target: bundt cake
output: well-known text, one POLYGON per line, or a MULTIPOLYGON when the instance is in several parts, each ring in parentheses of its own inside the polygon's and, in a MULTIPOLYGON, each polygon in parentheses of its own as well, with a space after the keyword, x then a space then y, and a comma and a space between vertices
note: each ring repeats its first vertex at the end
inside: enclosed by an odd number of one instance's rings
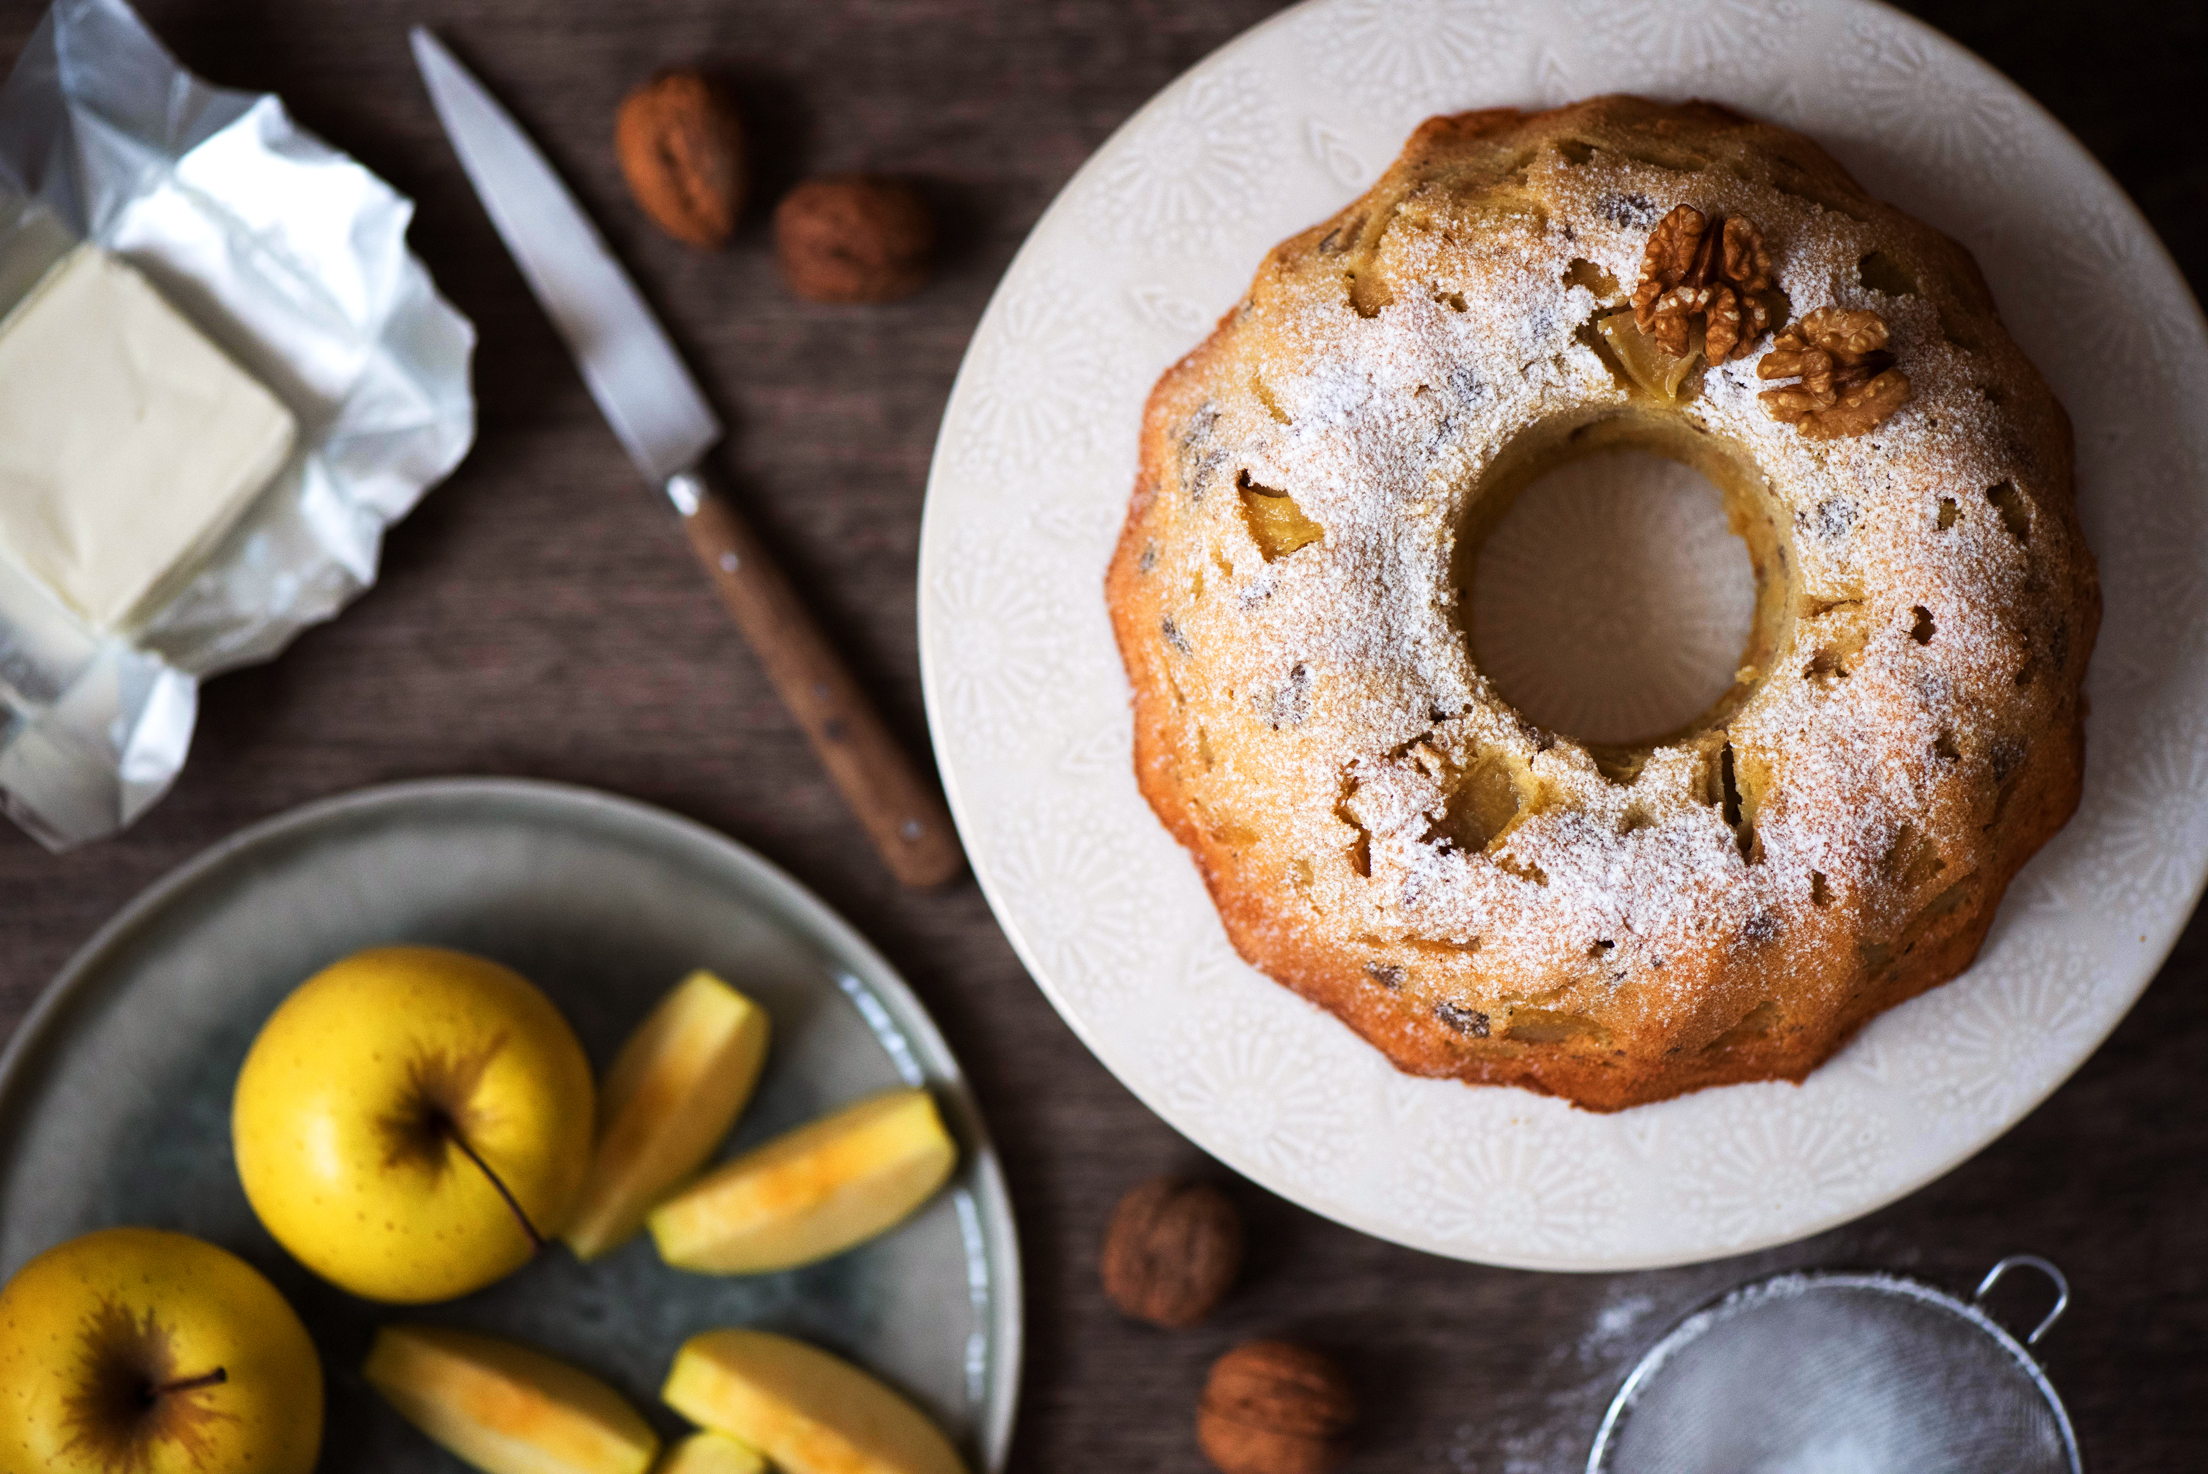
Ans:
POLYGON ((1243 301, 1154 388, 1143 425, 1139 476, 1106 584, 1134 696, 1136 773, 1154 812, 1194 856, 1234 946, 1257 968, 1338 1016, 1408 1072, 1527 1087, 1607 1111, 1727 1082, 1804 1077, 1866 1020, 1968 966, 2013 875, 2073 812, 2080 790, 2084 673, 2099 619, 2097 576, 2074 510, 2072 439, 2063 408, 2003 328, 1973 259, 1949 237, 1874 199, 1810 139, 1711 104, 1668 105, 1617 95, 1540 113, 1497 109, 1429 120, 1364 197, 1268 254, 1243 301), (1718 487, 1757 572, 1756 616, 1732 688, 1687 727, 1623 745, 1540 728, 1511 707, 1475 663, 1464 611, 1478 543, 1524 487, 1564 461, 1625 447, 1686 462, 1718 487))

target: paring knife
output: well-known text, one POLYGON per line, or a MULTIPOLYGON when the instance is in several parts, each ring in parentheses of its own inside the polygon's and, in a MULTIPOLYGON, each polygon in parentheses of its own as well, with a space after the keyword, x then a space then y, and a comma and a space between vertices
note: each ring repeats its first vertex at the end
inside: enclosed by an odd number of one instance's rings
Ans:
POLYGON ((647 482, 662 489, 679 512, 690 543, 787 706, 894 874, 908 886, 946 882, 962 868, 963 856, 944 803, 903 752, 742 516, 709 482, 703 460, 724 432, 658 322, 562 181, 515 121, 425 28, 410 31, 411 47, 437 113, 469 180, 530 287, 577 361, 590 393, 647 482))

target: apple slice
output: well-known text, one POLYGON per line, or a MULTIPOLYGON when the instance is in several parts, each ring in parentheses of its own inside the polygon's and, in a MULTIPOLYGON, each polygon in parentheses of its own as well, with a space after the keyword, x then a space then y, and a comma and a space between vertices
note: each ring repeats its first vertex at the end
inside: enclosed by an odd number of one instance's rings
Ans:
POLYGON ((605 1079, 599 1101, 598 1139, 590 1172, 563 1236, 578 1256, 587 1262, 620 1245, 640 1228, 651 1207, 710 1157, 752 1095, 765 1058, 770 1030, 766 1011, 708 971, 698 970, 672 989, 625 1043, 605 1079))
POLYGON ((644 1474, 657 1452, 660 1440, 633 1406, 605 1382, 547 1355, 507 1341, 442 1327, 397 1324, 379 1329, 362 1375, 398 1412, 444 1448, 488 1474, 644 1474))
POLYGON ((767 1466, 759 1454, 735 1438, 713 1429, 701 1429, 674 1446, 654 1474, 766 1474, 767 1466))
POLYGON ((693 1421, 732 1436, 757 1449, 786 1474, 964 1474, 964 1464, 942 1432, 911 1403, 873 1377, 841 1359, 798 1340, 769 1332, 732 1328, 705 1332, 690 1339, 679 1349, 662 1392, 663 1400, 693 1421))
POLYGON ((923 1204, 951 1174, 957 1154, 926 1089, 908 1089, 870 1097, 737 1157, 652 1211, 647 1222, 664 1261, 675 1267, 708 1273, 757 1273, 797 1267, 832 1256, 890 1228, 923 1204))

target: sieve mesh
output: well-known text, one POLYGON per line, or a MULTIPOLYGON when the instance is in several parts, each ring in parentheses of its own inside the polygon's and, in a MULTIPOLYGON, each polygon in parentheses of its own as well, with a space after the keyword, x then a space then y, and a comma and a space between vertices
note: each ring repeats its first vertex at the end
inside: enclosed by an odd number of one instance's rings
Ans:
MULTIPOLYGON (((1592 1474, 2073 1474, 2080 1468, 2070 1425, 2057 1397, 2025 1349, 1977 1308, 1913 1281, 1883 1275, 1791 1274, 1747 1285, 1681 1323, 1643 1359, 1612 1404, 1587 1467, 1592 1474)), ((2061 1279, 2043 1260, 2010 1260, 1996 1267, 1980 1294, 2012 1263, 2030 1263, 2061 1279)))

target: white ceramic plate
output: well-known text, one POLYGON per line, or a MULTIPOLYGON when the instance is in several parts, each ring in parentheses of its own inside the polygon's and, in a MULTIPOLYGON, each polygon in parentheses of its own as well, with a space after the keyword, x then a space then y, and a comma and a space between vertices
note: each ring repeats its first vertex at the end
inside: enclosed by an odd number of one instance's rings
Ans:
POLYGON ((2208 525, 2208 338, 2196 303, 2143 219, 2079 144, 2012 84, 1931 29, 1865 0, 1313 0, 1249 32, 1168 87, 1115 135, 1066 187, 1015 261, 977 332, 945 416, 929 491, 922 553, 921 648, 937 750, 973 865, 1016 948, 1067 1021, 1131 1089, 1197 1143, 1265 1186, 1358 1229, 1449 1256, 1534 1268, 1610 1270, 1692 1261, 1792 1240, 1872 1210, 1959 1164, 2032 1109, 2098 1045, 2149 981, 2189 913, 2208 865, 2208 525), (1239 962, 1191 865, 1150 814, 1131 777, 1127 689, 1101 598, 1101 580, 1134 476, 1139 410, 1153 379, 1239 297, 1264 250, 1360 193, 1424 115, 1490 105, 1549 105, 1615 90, 1720 100, 1812 134, 1878 193, 1962 239, 1985 267, 2007 321, 2074 416, 2084 525, 2100 562, 2107 612, 2091 670, 2088 766, 2082 810, 2011 889, 1978 964, 1964 977, 1882 1017, 1806 1083, 1733 1086, 1607 1117, 1520 1092, 1403 1077, 1345 1028, 1239 962))

